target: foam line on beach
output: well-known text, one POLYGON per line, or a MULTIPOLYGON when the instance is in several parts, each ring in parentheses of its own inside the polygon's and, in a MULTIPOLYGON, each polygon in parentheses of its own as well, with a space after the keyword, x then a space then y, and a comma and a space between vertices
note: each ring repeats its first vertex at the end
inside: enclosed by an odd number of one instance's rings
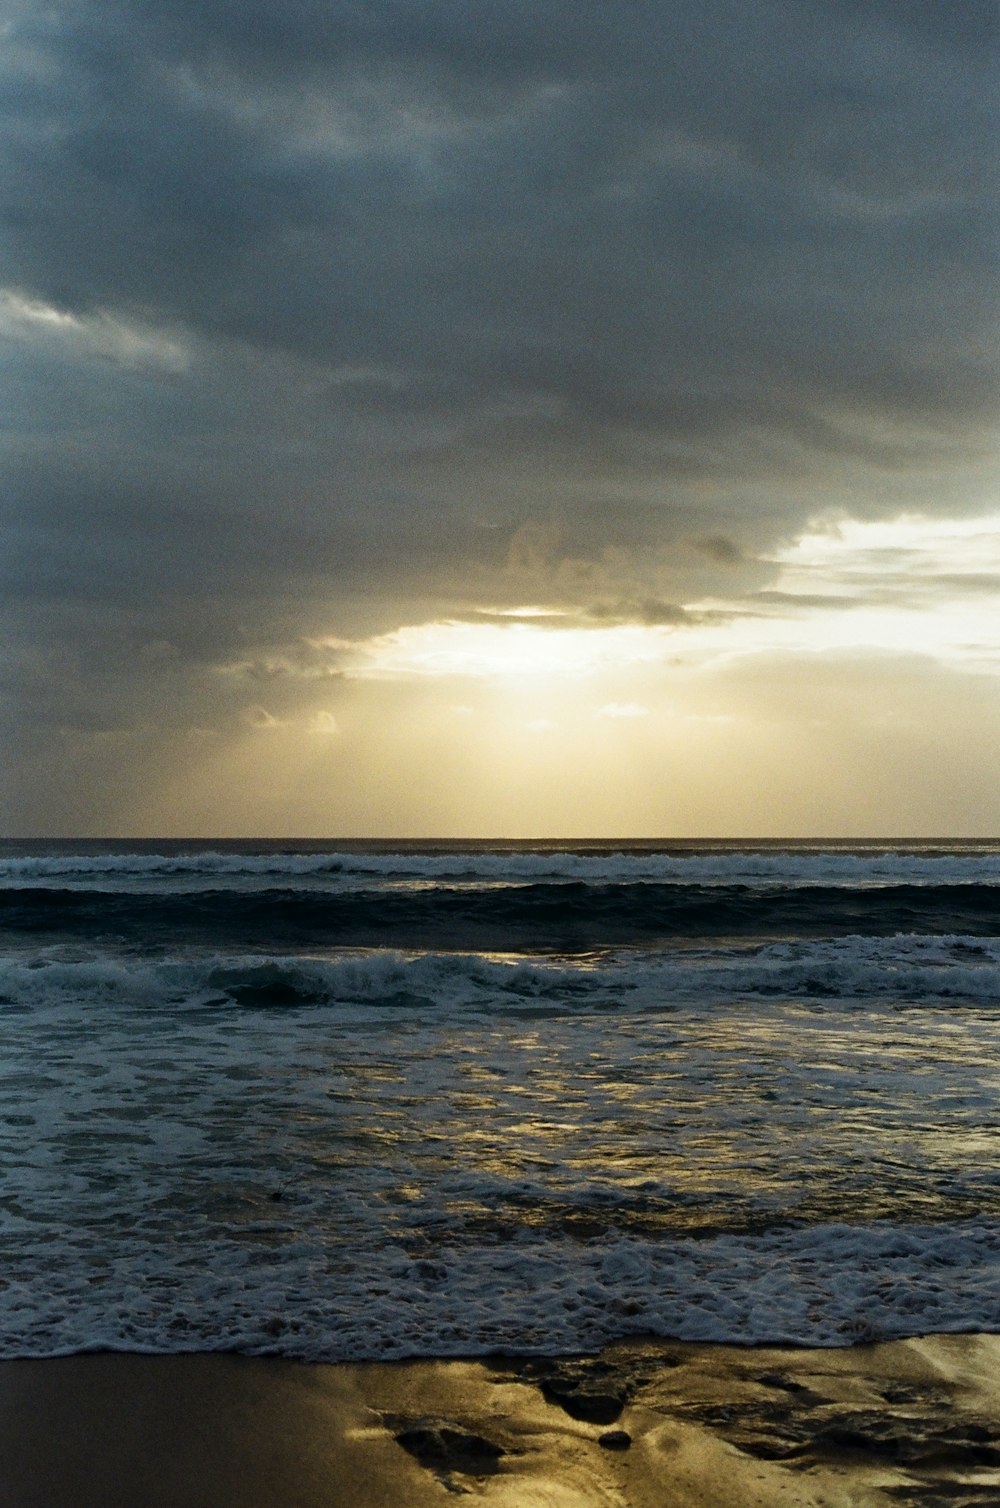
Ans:
POLYGON ((145 1351, 229 1350, 321 1361, 486 1354, 506 1347, 541 1354, 594 1350, 625 1335, 646 1333, 686 1340, 742 1344, 833 1345, 904 1337, 926 1327, 945 1332, 1000 1329, 1000 1231, 995 1222, 966 1221, 945 1226, 830 1225, 693 1239, 646 1240, 614 1233, 578 1244, 569 1262, 565 1242, 526 1231, 513 1243, 441 1247, 425 1257, 390 1241, 381 1250, 336 1248, 291 1227, 283 1234, 263 1224, 255 1246, 245 1225, 217 1236, 209 1254, 181 1237, 171 1249, 102 1230, 99 1246, 64 1244, 61 1267, 40 1287, 14 1275, 0 1293, 1 1356, 52 1356, 97 1349, 145 1351))

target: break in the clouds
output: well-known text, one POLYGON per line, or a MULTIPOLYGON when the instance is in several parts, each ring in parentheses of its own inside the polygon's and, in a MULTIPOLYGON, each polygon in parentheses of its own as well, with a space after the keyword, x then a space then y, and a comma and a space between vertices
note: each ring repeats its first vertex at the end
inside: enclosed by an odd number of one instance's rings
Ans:
MULTIPOLYGON (((568 780, 596 738, 624 783, 679 753, 661 727, 715 728, 734 757, 763 747, 743 686, 784 686, 783 736, 816 723, 791 662, 869 719, 874 663, 888 696, 914 676, 954 723, 956 750, 988 735, 995 693, 997 320, 997 13, 992 0, 934 7, 917 0, 681 4, 259 3, 81 0, 40 7, 14 2, 5 9, 0 335, 5 361, 3 612, 7 623, 0 686, 9 742, 9 831, 221 826, 245 830, 499 829, 469 785, 500 781, 514 823, 529 764, 508 789, 470 731, 501 715, 477 703, 458 724, 445 715, 443 681, 526 687, 502 725, 551 724, 568 780), (466 797, 433 794, 430 722, 467 752, 466 797), (259 749, 268 738, 305 771, 314 799, 284 789, 259 749), (544 678, 593 685, 573 708, 535 705, 544 678), (411 784, 410 806, 387 782, 411 784)), ((996 825, 1000 812, 970 775, 968 808, 941 807, 933 764, 908 751, 913 808, 896 825, 996 825)), ((762 828, 813 824, 802 790, 829 775, 818 755, 800 776, 773 777, 762 828)), ((595 789, 581 773, 576 808, 553 806, 550 826, 586 831, 595 789)), ((638 800, 600 818, 641 832, 649 807, 638 800)), ((748 820, 718 774, 719 826, 748 820)), ((659 823, 704 823, 698 803, 656 811, 659 823)), ((757 693, 761 728, 775 719, 772 690, 757 693)), ((844 797, 842 828, 873 820, 844 797)))

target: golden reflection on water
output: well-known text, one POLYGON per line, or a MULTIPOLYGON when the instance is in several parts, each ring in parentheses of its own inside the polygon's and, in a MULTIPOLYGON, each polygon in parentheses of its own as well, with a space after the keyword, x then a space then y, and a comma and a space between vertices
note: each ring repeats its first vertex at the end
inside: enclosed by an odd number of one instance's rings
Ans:
POLYGON ((381 1182, 375 1197, 394 1210, 402 1238, 425 1206, 463 1228, 497 1231, 554 1222, 581 1237, 605 1229, 697 1231, 777 1219, 944 1218, 998 1204, 994 1136, 981 1120, 1000 1090, 1000 1070, 982 1035, 987 1023, 969 1016, 962 1031, 930 1014, 871 1007, 855 1012, 759 1001, 657 1015, 564 1011, 537 1025, 483 1018, 459 1027, 433 1016, 401 1016, 396 1032, 381 1027, 375 1059, 361 1034, 344 1023, 324 1023, 308 1067, 317 1091, 283 1127, 307 1175, 325 1181, 351 1166, 378 1165, 381 1182))

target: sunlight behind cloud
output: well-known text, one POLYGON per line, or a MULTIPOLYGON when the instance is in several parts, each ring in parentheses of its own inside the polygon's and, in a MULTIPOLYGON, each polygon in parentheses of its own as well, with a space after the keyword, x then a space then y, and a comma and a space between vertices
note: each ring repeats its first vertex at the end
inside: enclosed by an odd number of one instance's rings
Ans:
MULTIPOLYGON (((846 520, 827 528, 815 527, 771 560, 776 573, 769 589, 738 600, 712 598, 683 604, 687 615, 674 625, 631 623, 560 626, 560 609, 540 607, 499 610, 493 622, 442 621, 408 625, 383 635, 345 647, 341 670, 352 679, 403 679, 448 676, 507 682, 577 681, 596 676, 611 677, 673 662, 692 670, 739 658, 773 654, 918 653, 970 670, 1000 671, 1000 518, 945 520, 903 516, 883 523, 846 520), (535 621, 548 616, 552 627, 535 621)), ((616 698, 601 708, 604 717, 641 716, 641 704, 616 698)))
POLYGON ((357 660, 346 672, 356 679, 374 678, 460 676, 481 679, 507 679, 580 678, 663 660, 671 628, 627 623, 605 628, 542 628, 518 620, 504 625, 449 621, 407 626, 358 646, 357 660))
POLYGON ((943 577, 976 577, 985 572, 1000 574, 1000 517, 937 519, 905 514, 891 521, 865 522, 848 519, 827 530, 816 530, 803 534, 794 545, 776 557, 782 567, 783 590, 815 590, 816 576, 821 575, 828 589, 848 590, 873 577, 894 585, 898 589, 943 577))
POLYGON ((845 521, 833 527, 809 531, 773 560, 779 571, 771 588, 739 605, 714 599, 688 605, 692 615, 721 609, 733 613, 731 622, 696 626, 682 638, 686 655, 695 659, 754 655, 772 651, 813 653, 855 651, 923 654, 968 670, 1000 671, 1000 517, 948 520, 903 516, 884 522, 845 521))

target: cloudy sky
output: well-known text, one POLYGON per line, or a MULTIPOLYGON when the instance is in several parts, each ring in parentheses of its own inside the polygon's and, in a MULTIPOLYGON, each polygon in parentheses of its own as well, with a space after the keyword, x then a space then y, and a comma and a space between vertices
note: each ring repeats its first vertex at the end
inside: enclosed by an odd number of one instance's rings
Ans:
POLYGON ((998 14, 993 0, 620 0, 8 0, 4 7, 0 339, 4 371, 0 827, 8 834, 586 835, 994 834, 1000 831, 1000 494, 998 490, 998 14))

